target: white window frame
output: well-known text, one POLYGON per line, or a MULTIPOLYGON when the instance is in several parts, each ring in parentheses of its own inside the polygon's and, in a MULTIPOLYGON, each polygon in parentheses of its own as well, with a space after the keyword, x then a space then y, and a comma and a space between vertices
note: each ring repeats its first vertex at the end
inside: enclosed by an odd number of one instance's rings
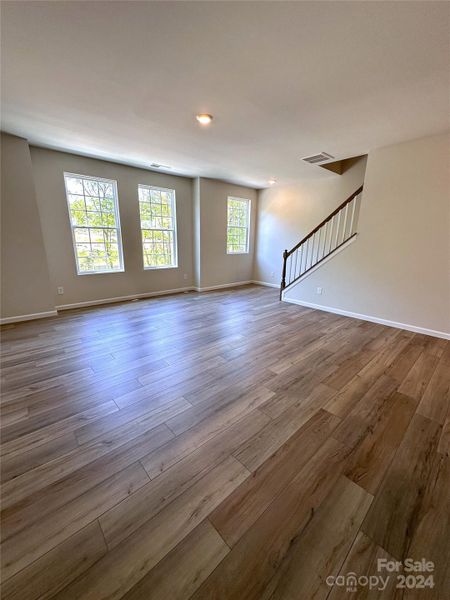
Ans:
POLYGON ((143 269, 148 270, 174 269, 178 268, 178 251, 177 228, 176 199, 176 191, 170 188, 166 188, 144 184, 138 184, 138 193, 139 213, 141 236, 141 244, 143 269), (142 227, 142 224, 140 208, 140 201, 139 191, 141 188, 151 190, 156 190, 156 191, 169 193, 171 200, 172 219, 173 227, 172 229, 166 229, 142 227), (173 244, 174 264, 170 265, 145 266, 144 248, 144 241, 142 237, 142 231, 172 231, 173 235, 173 244))
POLYGON ((77 275, 105 275, 114 273, 125 272, 120 219, 117 181, 110 179, 100 177, 77 174, 69 172, 63 172, 67 206, 69 217, 69 222, 71 227, 72 241, 75 259, 77 275), (114 211, 116 223, 116 227, 86 226, 80 226, 73 223, 69 199, 69 193, 67 187, 66 177, 90 180, 104 182, 112 185, 114 200, 114 211), (79 266, 78 256, 74 229, 115 229, 117 234, 120 268, 116 269, 85 271, 81 271, 79 266))
POLYGON ((251 200, 249 199, 232 196, 228 196, 227 199, 226 226, 227 224, 226 239, 226 253, 230 255, 241 255, 250 253, 250 246, 251 208, 251 200), (242 202, 246 204, 247 208, 247 226, 246 228, 229 224, 228 219, 228 206, 230 200, 242 202), (229 227, 236 228, 246 229, 246 250, 242 252, 237 252, 229 251, 228 246, 228 231, 229 227))

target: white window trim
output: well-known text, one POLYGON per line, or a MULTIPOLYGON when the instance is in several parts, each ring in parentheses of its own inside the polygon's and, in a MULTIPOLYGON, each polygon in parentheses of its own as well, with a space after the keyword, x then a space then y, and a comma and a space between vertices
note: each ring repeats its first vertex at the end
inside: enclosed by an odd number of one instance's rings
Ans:
MULTIPOLYGON (((226 253, 229 255, 242 255, 250 253, 250 231, 251 223, 250 219, 251 215, 251 201, 250 199, 232 196, 227 196, 227 205, 226 226, 227 230, 226 241, 226 253), (242 252, 232 252, 228 250, 228 230, 229 226, 228 221, 228 200, 236 200, 247 203, 247 225, 246 247, 246 251, 242 252)), ((239 227, 237 226, 231 226, 234 227, 239 227)))
POLYGON ((124 272, 125 268, 123 254, 121 227, 120 219, 117 181, 112 179, 72 173, 63 171, 66 200, 72 237, 72 242, 75 260, 77 275, 105 275, 124 272), (116 228, 100 227, 78 226, 73 224, 69 200, 69 194, 67 188, 66 177, 81 178, 96 181, 100 181, 112 184, 114 196, 114 205, 116 224, 116 228), (79 267, 77 250, 74 229, 116 229, 118 242, 119 256, 121 267, 117 269, 94 271, 80 271, 79 267))
POLYGON ((176 269, 179 267, 178 262, 178 250, 177 227, 176 198, 176 189, 166 188, 144 184, 138 184, 139 221, 141 234, 141 240, 142 262, 144 270, 153 270, 176 269), (150 190, 156 190, 162 192, 169 192, 172 199, 172 217, 174 228, 170 230, 165 229, 147 228, 142 227, 140 211, 140 207, 139 188, 144 188, 150 190), (173 231, 174 247, 174 265, 149 266, 145 266, 143 241, 142 238, 142 231, 173 231))

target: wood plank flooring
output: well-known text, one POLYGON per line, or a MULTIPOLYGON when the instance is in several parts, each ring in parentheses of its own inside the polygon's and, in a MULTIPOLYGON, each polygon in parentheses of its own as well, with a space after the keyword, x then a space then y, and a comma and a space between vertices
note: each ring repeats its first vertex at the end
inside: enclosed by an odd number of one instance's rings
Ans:
POLYGON ((67 312, 51 319, 6 326, 2 330, 2 596, 3 600, 71 599, 76 600, 301 600, 370 597, 365 587, 352 594, 327 584, 327 577, 355 571, 358 575, 376 575, 377 558, 434 560, 434 589, 396 589, 393 580, 377 598, 448 598, 450 567, 450 483, 449 476, 450 386, 450 342, 434 338, 279 302, 276 290, 249 285, 229 291, 184 294, 67 312))

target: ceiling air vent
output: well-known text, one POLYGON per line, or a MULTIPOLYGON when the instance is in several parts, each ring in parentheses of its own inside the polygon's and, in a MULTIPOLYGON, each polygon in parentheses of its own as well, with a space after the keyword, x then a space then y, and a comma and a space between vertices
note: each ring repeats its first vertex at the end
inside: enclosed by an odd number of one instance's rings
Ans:
POLYGON ((311 164, 315 164, 322 163, 322 162, 334 159, 334 157, 328 153, 322 152, 321 153, 307 157, 302 158, 302 160, 311 164))

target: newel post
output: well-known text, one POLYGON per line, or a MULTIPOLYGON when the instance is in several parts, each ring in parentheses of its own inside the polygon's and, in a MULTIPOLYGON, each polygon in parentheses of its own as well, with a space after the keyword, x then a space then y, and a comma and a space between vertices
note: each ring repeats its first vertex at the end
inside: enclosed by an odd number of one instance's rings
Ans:
POLYGON ((282 293, 284 289, 286 286, 286 269, 288 254, 288 250, 284 250, 283 255, 283 261, 282 276, 280 290, 280 302, 282 298, 282 293))

